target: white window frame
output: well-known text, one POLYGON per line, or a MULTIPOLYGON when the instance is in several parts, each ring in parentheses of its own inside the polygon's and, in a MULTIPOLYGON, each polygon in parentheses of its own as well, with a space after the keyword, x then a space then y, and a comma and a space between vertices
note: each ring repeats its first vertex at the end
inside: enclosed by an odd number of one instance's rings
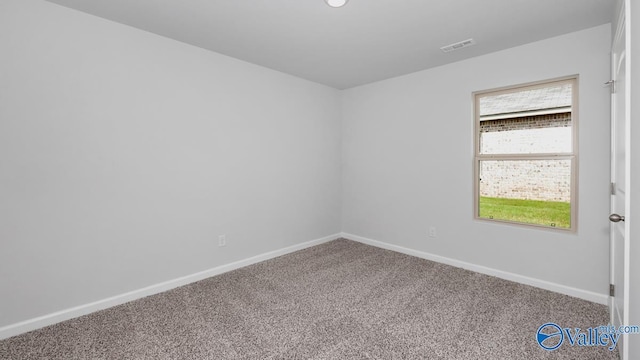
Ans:
POLYGON ((578 75, 565 77, 487 90, 473 92, 474 136, 474 197, 473 201, 474 211, 474 220, 508 224, 519 226, 565 232, 576 232, 578 225, 577 219, 578 199, 578 115, 578 75), (570 82, 572 89, 571 123, 572 139, 572 151, 563 153, 502 154, 480 154, 480 98, 489 95, 496 95, 551 86, 570 82), (488 160, 571 160, 570 203, 570 228, 564 228, 505 220, 484 218, 479 216, 480 185, 480 162, 488 160))

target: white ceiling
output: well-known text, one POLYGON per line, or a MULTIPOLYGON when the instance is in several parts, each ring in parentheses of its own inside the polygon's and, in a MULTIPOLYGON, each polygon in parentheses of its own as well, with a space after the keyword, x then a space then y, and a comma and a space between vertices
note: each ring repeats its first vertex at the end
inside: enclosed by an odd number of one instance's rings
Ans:
POLYGON ((65 6, 253 63, 340 89, 352 87, 437 66, 610 22, 613 5, 612 0, 350 0, 344 8, 331 8, 321 0, 48 0, 65 6), (478 45, 444 54, 439 47, 473 37, 478 45))

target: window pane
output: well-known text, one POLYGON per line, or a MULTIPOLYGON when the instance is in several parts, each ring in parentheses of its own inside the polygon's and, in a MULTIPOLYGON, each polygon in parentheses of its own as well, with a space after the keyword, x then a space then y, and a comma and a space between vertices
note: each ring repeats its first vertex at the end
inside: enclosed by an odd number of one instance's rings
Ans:
POLYGON ((501 220, 563 228, 571 228, 571 160, 488 160, 479 162, 480 169, 479 190, 479 204, 478 215, 482 218, 501 220))
POLYGON ((496 95, 486 95, 479 98, 479 115, 480 119, 479 150, 480 154, 520 154, 543 153, 570 153, 572 149, 572 89, 571 84, 563 84, 496 95))

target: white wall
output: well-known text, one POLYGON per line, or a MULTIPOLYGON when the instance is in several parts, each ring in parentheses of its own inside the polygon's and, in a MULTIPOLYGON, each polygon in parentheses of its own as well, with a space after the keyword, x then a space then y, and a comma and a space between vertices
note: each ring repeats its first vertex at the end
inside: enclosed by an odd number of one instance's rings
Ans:
POLYGON ((344 91, 343 102, 343 231, 357 236, 497 270, 594 294, 604 301, 608 287, 609 133, 609 89, 602 84, 609 79, 610 24, 598 27, 344 91), (473 135, 472 92, 565 76, 579 74, 579 201, 577 234, 479 221, 473 220, 473 135), (428 226, 436 226, 437 238, 427 238, 428 226))
POLYGON ((339 91, 39 0, 4 0, 0 2, 0 327, 87 303, 299 243, 340 232, 340 95, 339 91), (218 234, 227 234, 228 246, 217 248, 218 234))

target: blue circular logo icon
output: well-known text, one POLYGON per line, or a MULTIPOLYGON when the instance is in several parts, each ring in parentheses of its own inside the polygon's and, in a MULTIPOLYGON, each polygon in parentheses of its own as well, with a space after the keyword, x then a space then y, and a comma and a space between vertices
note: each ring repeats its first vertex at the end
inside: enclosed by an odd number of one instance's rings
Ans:
POLYGON ((554 323, 546 323, 539 327, 537 331, 536 339, 539 345, 544 349, 548 351, 552 351, 556 349, 561 346, 564 340, 564 336, 561 327, 554 323))

